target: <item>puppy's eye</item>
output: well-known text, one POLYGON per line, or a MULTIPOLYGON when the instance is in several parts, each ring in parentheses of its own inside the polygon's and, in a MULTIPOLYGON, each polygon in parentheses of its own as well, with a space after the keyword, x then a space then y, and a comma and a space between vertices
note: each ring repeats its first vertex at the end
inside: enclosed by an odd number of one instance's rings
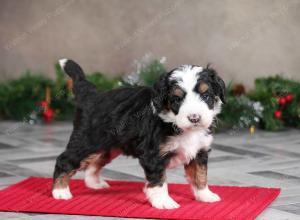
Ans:
POLYGON ((209 100, 210 96, 207 94, 203 94, 202 97, 202 99, 206 101, 209 100))
POLYGON ((182 100, 182 97, 174 95, 175 96, 172 96, 173 101, 174 101, 178 102, 182 100))

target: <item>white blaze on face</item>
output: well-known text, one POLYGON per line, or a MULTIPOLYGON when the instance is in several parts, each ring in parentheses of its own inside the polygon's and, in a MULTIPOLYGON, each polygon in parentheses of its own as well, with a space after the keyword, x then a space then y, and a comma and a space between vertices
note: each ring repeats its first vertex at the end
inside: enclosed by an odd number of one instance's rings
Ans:
POLYGON ((214 109, 209 109, 208 105, 201 99, 200 94, 194 91, 199 75, 199 73, 203 71, 202 67, 186 65, 177 70, 176 69, 169 79, 177 81, 177 85, 183 89, 186 93, 185 97, 183 101, 180 106, 178 114, 176 115, 171 111, 165 113, 161 113, 160 116, 165 122, 171 122, 175 124, 180 128, 184 130, 195 126, 188 120, 188 116, 193 114, 200 115, 201 119, 200 124, 197 126, 204 128, 208 128, 211 124, 215 115, 214 109))

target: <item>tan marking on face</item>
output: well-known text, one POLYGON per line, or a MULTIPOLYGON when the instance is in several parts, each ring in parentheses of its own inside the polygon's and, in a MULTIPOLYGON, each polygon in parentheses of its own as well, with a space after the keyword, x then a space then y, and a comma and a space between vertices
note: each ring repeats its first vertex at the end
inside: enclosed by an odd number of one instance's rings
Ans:
MULTIPOLYGON (((171 91, 169 95, 172 96, 176 96, 182 98, 184 96, 184 92, 180 87, 176 86, 177 87, 174 87, 171 91)), ((169 99, 165 106, 165 110, 168 111, 172 110, 171 109, 171 104, 169 99)))
POLYGON ((209 87, 206 83, 202 82, 199 84, 198 90, 201 94, 206 92, 207 91, 209 87))
POLYGON ((185 169, 186 175, 191 184, 198 189, 202 189, 206 187, 207 183, 207 166, 198 164, 197 161, 193 160, 187 165, 185 165, 185 169))
POLYGON ((181 88, 177 87, 175 87, 172 92, 171 94, 179 97, 183 97, 184 96, 184 92, 181 88))

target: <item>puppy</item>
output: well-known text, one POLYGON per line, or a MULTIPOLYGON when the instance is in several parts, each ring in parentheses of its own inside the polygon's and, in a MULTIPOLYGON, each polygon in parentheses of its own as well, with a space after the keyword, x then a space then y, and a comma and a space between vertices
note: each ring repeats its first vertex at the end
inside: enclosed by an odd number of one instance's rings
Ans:
POLYGON ((55 168, 52 194, 55 199, 71 199, 72 195, 69 188, 69 181, 76 171, 85 170, 85 183, 87 187, 94 189, 106 188, 110 186, 99 175, 102 168, 119 154, 123 154, 137 158, 145 173, 146 181, 144 192, 152 206, 159 209, 169 209, 178 208, 179 204, 169 196, 166 178, 166 169, 180 165, 184 166, 187 178, 191 185, 196 200, 207 202, 213 202, 220 201, 220 197, 209 189, 207 183, 207 168, 208 154, 213 139, 211 133, 210 128, 216 116, 221 110, 221 105, 224 101, 225 86, 224 82, 211 67, 204 68, 192 65, 184 65, 162 75, 153 87, 139 87, 121 88, 109 91, 97 91, 94 85, 87 81, 81 67, 72 60, 63 59, 59 61, 62 68, 73 80, 74 84, 73 88, 76 104, 76 113, 73 125, 73 130, 65 151, 57 157, 55 168))

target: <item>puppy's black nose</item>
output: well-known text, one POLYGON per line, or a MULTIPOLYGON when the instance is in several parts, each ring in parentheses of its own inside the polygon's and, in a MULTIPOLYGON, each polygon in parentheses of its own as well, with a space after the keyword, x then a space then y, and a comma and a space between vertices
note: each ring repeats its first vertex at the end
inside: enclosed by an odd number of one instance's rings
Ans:
POLYGON ((199 123, 201 119, 201 116, 197 114, 192 114, 187 117, 190 122, 195 123, 199 123))

